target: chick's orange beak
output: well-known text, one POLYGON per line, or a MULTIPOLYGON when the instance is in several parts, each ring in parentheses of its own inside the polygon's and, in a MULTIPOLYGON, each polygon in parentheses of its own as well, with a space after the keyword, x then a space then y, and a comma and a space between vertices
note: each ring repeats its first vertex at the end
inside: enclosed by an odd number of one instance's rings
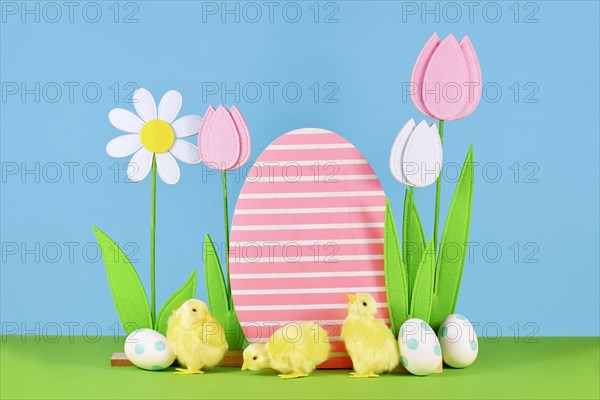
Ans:
POLYGON ((347 294, 347 295, 349 302, 354 302, 356 297, 356 295, 354 294, 347 294))
POLYGON ((246 364, 247 363, 243 363, 242 370, 243 371, 247 370, 248 368, 246 364))

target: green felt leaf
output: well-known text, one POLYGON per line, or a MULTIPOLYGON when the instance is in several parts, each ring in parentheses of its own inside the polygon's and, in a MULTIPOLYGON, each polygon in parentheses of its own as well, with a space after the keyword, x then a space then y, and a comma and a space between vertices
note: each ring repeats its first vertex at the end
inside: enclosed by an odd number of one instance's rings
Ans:
POLYGON ((408 313, 409 307, 408 300, 407 279, 406 270, 403 262, 396 228, 388 198, 386 201, 386 214, 384 226, 384 267, 387 299, 390 316, 392 331, 396 337, 401 326, 408 318, 408 313))
POLYGON ((243 332, 233 305, 231 298, 228 294, 223 273, 219 259, 210 236, 206 233, 204 247, 204 260, 206 284, 207 291, 210 310, 217 320, 224 328, 229 349, 236 350, 242 349, 247 345, 247 341, 243 332))
POLYGON ((404 261, 407 269, 408 285, 408 297, 411 298, 416 275, 424 253, 425 252, 426 244, 422 225, 414 199, 414 193, 412 188, 406 190, 404 206, 403 227, 402 233, 403 237, 403 242, 402 240, 404 261))
POLYGON ((433 299, 435 272, 435 245, 432 238, 427 245, 417 271, 415 278, 411 301, 410 314, 410 318, 419 318, 429 323, 433 299))
POLYGON ((193 271, 188 279, 163 305, 159 312, 155 328, 160 334, 166 335, 168 319, 176 309, 177 309, 185 302, 195 297, 197 281, 197 272, 193 271))
POLYGON ((452 200, 446 220, 439 250, 435 282, 435 293, 430 325, 436 330, 445 317, 454 312, 458 296, 464 265, 466 259, 470 225, 474 179, 473 149, 471 145, 465 160, 452 200))
POLYGON ((137 329, 144 328, 153 328, 151 312, 147 297, 142 284, 138 275, 128 258, 112 239, 97 227, 93 227, 103 258, 107 273, 108 279, 114 302, 117 312, 125 330, 128 334, 137 329))

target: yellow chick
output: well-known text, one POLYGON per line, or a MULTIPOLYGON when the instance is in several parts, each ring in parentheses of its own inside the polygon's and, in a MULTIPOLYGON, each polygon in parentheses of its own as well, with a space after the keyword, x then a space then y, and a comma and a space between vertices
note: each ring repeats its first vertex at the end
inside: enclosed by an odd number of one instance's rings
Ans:
POLYGON ((290 379, 308 376, 317 366, 328 359, 331 348, 327 332, 315 322, 306 322, 304 323, 290 323, 274 332, 265 344, 253 343, 244 350, 242 371, 249 369, 254 371, 266 368, 271 368, 280 372, 280 378, 290 379))
POLYGON ((221 326, 212 316, 209 312, 206 304, 200 300, 192 299, 187 301, 171 315, 168 321, 167 334, 167 339, 171 348, 176 356, 179 363, 186 368, 176 368, 176 374, 186 375, 191 374, 201 374, 205 370, 217 365, 222 360, 228 347, 224 332, 221 326))
POLYGON ((397 341, 389 328, 382 322, 375 318, 377 310, 375 299, 369 294, 348 294, 349 303, 348 308, 348 315, 342 327, 342 339, 344 340, 346 349, 353 362, 354 372, 350 376, 358 378, 378 377, 380 373, 393 370, 399 364, 400 356, 397 341))

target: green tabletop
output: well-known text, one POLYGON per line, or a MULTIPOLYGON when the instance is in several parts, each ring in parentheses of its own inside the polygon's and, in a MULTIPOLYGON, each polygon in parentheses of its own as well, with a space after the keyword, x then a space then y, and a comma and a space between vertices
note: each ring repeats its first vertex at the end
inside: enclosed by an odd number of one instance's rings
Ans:
POLYGON ((184 376, 174 375, 172 369, 156 372, 145 371, 132 367, 109 367, 109 359, 113 351, 122 351, 122 338, 103 338, 92 343, 80 337, 38 338, 32 337, 2 336, 0 398, 67 398, 124 399, 128 398, 151 399, 280 398, 324 399, 343 398, 390 398, 413 399, 450 398, 570 398, 600 398, 600 337, 560 337, 480 339, 479 357, 473 366, 462 370, 445 368, 443 373, 422 377, 405 374, 395 374, 369 379, 350 379, 347 370, 319 370, 307 379, 281 380, 271 371, 258 372, 243 371, 232 368, 218 368, 203 375, 184 376))

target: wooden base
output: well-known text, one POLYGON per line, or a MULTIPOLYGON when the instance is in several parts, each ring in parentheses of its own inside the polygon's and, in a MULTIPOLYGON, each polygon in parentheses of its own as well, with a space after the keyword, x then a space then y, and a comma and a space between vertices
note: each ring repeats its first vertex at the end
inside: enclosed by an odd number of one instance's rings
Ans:
MULTIPOLYGON (((219 365, 225 367, 236 367, 241 368, 243 361, 243 350, 228 350, 225 355, 223 359, 219 365)), ((134 364, 129 361, 124 353, 113 353, 113 354, 110 360, 110 366, 115 367, 134 366, 134 364)), ((174 363, 177 364, 177 361, 174 363)))
MULTIPOLYGON (((227 367, 234 367, 241 368, 243 361, 243 350, 228 350, 220 364, 220 366, 227 367)), ((112 367, 133 366, 133 364, 129 361, 124 353, 114 353, 111 358, 110 363, 112 367)), ((398 367, 393 372, 408 373, 408 371, 400 363, 398 367)), ((434 373, 443 373, 443 367, 441 363, 439 367, 434 373)), ((174 363, 177 364, 177 361, 174 363)))
POLYGON ((220 364, 220 366, 229 367, 234 367, 241 368, 243 363, 243 350, 228 350, 220 364))
POLYGON ((126 353, 113 353, 112 358, 111 356, 110 363, 111 367, 118 367, 133 366, 133 365, 128 359, 125 354, 126 353))

